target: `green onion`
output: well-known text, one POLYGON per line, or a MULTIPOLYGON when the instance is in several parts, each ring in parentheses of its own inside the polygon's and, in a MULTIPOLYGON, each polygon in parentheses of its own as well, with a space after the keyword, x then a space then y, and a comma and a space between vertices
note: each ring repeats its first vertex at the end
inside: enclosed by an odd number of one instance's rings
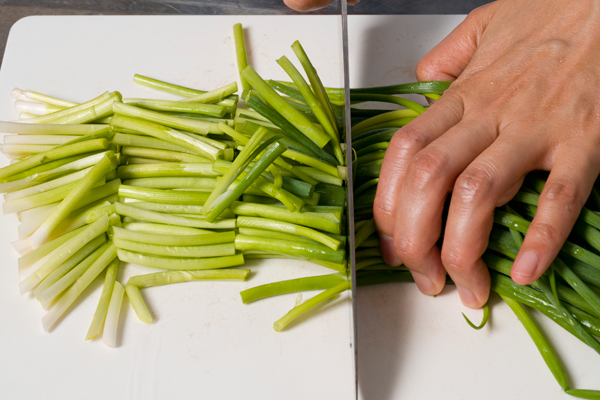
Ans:
MULTIPOLYGON (((166 142, 162 140, 147 136, 118 133, 114 136, 113 143, 121 146, 140 147, 181 152, 193 154, 197 154, 196 152, 187 149, 181 146, 166 142)), ((212 161, 206 158, 206 162, 212 162, 212 161)))
POLYGON ((335 250, 337 250, 340 246, 340 241, 318 231, 295 224, 270 219, 253 217, 245 217, 241 216, 237 218, 237 226, 240 227, 256 228, 280 232, 289 233, 305 237, 311 239, 335 250))
POLYGON ((159 111, 199 114, 220 118, 224 116, 226 111, 226 107, 212 104, 205 104, 188 101, 180 101, 158 100, 150 99, 128 98, 122 100, 123 103, 133 106, 150 110, 159 111))
POLYGON ((110 264, 106 271, 104 284, 101 296, 90 327, 86 336, 86 340, 91 340, 96 338, 100 333, 105 322, 114 287, 116 283, 116 276, 119 263, 115 262, 110 264))
POLYGON ((211 178, 187 177, 158 177, 156 178, 141 178, 125 180, 123 184, 132 186, 161 189, 194 189, 194 190, 210 192, 216 187, 216 180, 211 178))
POLYGON ((247 60, 246 49, 243 31, 242 24, 237 22, 233 27, 233 33, 235 45, 238 70, 240 74, 240 78, 242 85, 243 91, 251 90, 251 86, 241 75, 241 73, 245 68, 248 65, 247 60))
POLYGON ((209 195, 205 192, 193 191, 186 191, 166 190, 146 188, 138 188, 133 186, 121 185, 118 191, 120 197, 128 198, 152 202, 172 204, 193 205, 204 204, 209 195))
POLYGON ((285 119, 312 141, 321 149, 331 140, 323 131, 318 128, 303 115, 290 105, 265 82, 254 70, 252 66, 248 66, 242 71, 242 75, 252 86, 266 101, 269 105, 279 112, 285 119))
POLYGON ((164 235, 186 236, 207 234, 214 233, 211 231, 195 228, 162 224, 152 223, 131 222, 129 223, 125 223, 123 227, 128 230, 139 232, 150 233, 164 235))
POLYGON ((223 106, 230 107, 235 107, 237 103, 237 97, 233 96, 231 99, 233 93, 237 92, 238 87, 235 81, 220 88, 207 92, 189 97, 181 101, 189 102, 202 103, 216 103, 223 106), (226 98, 229 99, 222 100, 226 98))
POLYGON ((270 165, 286 150, 285 146, 279 142, 274 142, 267 147, 264 152, 256 162, 244 176, 240 180, 234 189, 226 191, 220 195, 210 204, 205 204, 207 211, 206 216, 208 221, 213 221, 222 214, 224 210, 230 206, 236 199, 240 197, 243 193, 267 168, 270 165))
POLYGON ((235 254, 235 247, 233 243, 205 245, 199 246, 172 246, 152 244, 143 243, 122 239, 117 237, 113 237, 113 242, 117 248, 130 251, 152 255, 181 258, 200 258, 226 256, 230 256, 235 254))
POLYGON ((195 280, 233 279, 246 280, 250 274, 250 270, 230 269, 232 270, 215 270, 193 271, 168 271, 142 275, 134 276, 129 279, 126 286, 126 291, 136 314, 141 321, 147 323, 153 323, 153 318, 142 297, 139 288, 144 288, 184 282, 195 280))
MULTIPOLYGON (((156 125, 160 124, 161 128, 169 127, 181 130, 204 135, 211 133, 221 133, 216 124, 209 122, 178 117, 144 109, 119 102, 114 102, 113 107, 114 113, 118 115, 143 120, 152 123, 152 125, 156 125)), ((138 130, 139 128, 128 126, 122 122, 116 126, 112 118, 110 125, 129 129, 138 130)), ((144 127, 149 131, 153 131, 158 128, 151 127, 149 128, 144 127)), ((167 131, 172 137, 172 133, 167 131)), ((140 122, 138 125, 143 126, 140 122)))
POLYGON ((237 215, 250 216, 254 216, 273 219, 292 223, 302 225, 331 233, 338 234, 341 232, 341 218, 334 213, 304 212, 289 212, 288 210, 275 206, 252 203, 248 203, 234 202, 231 206, 232 211, 237 215))
POLYGON ((324 275, 293 279, 289 280, 270 283, 254 287, 240 292, 241 297, 244 304, 270 297, 297 292, 315 290, 326 290, 342 283, 348 283, 345 278, 337 274, 331 274, 329 275, 324 275))
POLYGON ((464 313, 462 314, 464 318, 470 327, 476 330, 480 330, 481 329, 487 324, 489 318, 490 310, 489 305, 487 302, 483 307, 483 315, 482 322, 478 325, 474 325, 470 320, 464 313))
MULTIPOLYGON (((110 299, 106 315, 103 333, 103 342, 110 347, 116 347, 118 325, 120 312, 124 295, 124 287, 118 282, 114 282, 114 287, 110 299)), ((118 260, 116 260, 116 264, 118 265, 118 260)))
POLYGON ((57 323, 60 318, 69 308, 73 303, 95 279, 108 265, 111 261, 118 263, 119 261, 115 260, 116 254, 116 248, 111 245, 105 251, 61 297, 47 314, 42 319, 44 330, 49 331, 57 323))
POLYGON ((48 123, 57 124, 81 124, 97 120, 112 114, 112 107, 114 102, 122 100, 119 92, 107 92, 87 102, 46 115, 24 120, 25 123, 44 124, 48 123))
POLYGON ((116 168, 117 164, 115 159, 109 156, 105 156, 81 181, 65 198, 60 204, 46 220, 30 237, 30 241, 33 248, 38 247, 45 242, 50 235, 58 226, 76 207, 80 201, 88 192, 98 180, 110 170, 116 168))
MULTIPOLYGON (((304 146, 305 151, 332 165, 336 165, 337 163, 336 158, 325 151, 300 131, 277 111, 269 105, 259 96, 251 90, 245 98, 246 105, 250 107, 261 115, 266 118, 279 128, 284 135, 300 144, 302 146, 304 146)), ((247 121, 243 124, 246 125, 247 121)))
POLYGON ((308 259, 317 259, 334 263, 342 263, 345 259, 345 252, 343 249, 339 250, 334 250, 321 244, 314 244, 302 243, 284 240, 280 240, 269 238, 254 237, 243 235, 237 235, 235 239, 235 248, 242 251, 249 250, 254 250, 274 252, 293 256, 297 256, 308 259))
POLYGON ((558 359, 543 334, 520 303, 512 298, 501 295, 502 299, 507 303, 521 322, 529 334, 552 373, 557 381, 566 392, 569 388, 569 387, 566 375, 558 359))
POLYGON ((102 124, 29 124, 23 123, 0 121, 0 132, 7 133, 12 133, 22 135, 60 135, 79 136, 107 131, 111 128, 108 125, 102 124))
POLYGON ((44 263, 37 266, 32 266, 30 275, 20 283, 20 289, 22 294, 31 290, 72 255, 96 237, 107 231, 109 221, 106 215, 88 226, 77 235, 64 243, 49 254, 47 259, 44 263))
POLYGON ((346 281, 338 284, 313 297, 305 302, 295 307, 283 317, 274 323, 273 327, 277 332, 281 331, 290 323, 304 313, 325 301, 329 300, 334 297, 350 288, 350 283, 346 281))
POLYGON ((344 156, 340 147, 339 138, 339 134, 337 128, 337 124, 330 116, 329 112, 326 110, 327 104, 323 105, 315 95, 300 73, 288 59, 284 56, 277 60, 277 62, 286 72, 298 87, 300 90, 303 97, 310 107, 316 118, 323 128, 326 133, 331 137, 334 150, 338 163, 342 165, 345 164, 344 156))
MULTIPOLYGON (((190 135, 159 124, 162 120, 153 121, 148 119, 148 121, 137 118, 131 118, 145 113, 139 113, 131 112, 130 115, 116 115, 111 121, 111 125, 113 126, 135 130, 168 142, 185 148, 194 152, 195 154, 212 159, 217 159, 222 154, 222 150, 218 149, 203 141, 190 135)), ((124 105, 117 106, 115 112, 119 112, 124 106, 127 111, 134 107, 124 105)))
POLYGON ((236 225, 236 219, 222 219, 210 222, 206 219, 197 217, 193 218, 174 215, 145 210, 129 206, 122 203, 115 203, 116 210, 119 215, 125 216, 143 221, 189 227, 220 229, 235 229, 236 225))
POLYGON ((117 249, 118 258, 122 261, 154 268, 173 270, 201 270, 222 268, 226 268, 244 264, 244 258, 242 254, 228 256, 208 258, 176 258, 153 256, 132 252, 125 250, 117 249))
POLYGON ((95 151, 107 150, 109 143, 106 139, 97 139, 69 145, 62 146, 27 158, 14 164, 9 165, 0 169, 0 179, 4 179, 16 174, 27 170, 48 162, 95 151))
POLYGON ((266 130, 263 129, 256 132, 248 141, 236 159, 234 160, 229 169, 222 177, 204 204, 203 213, 206 216, 209 212, 209 208, 217 198, 225 193, 229 187, 241 173, 247 165, 254 158, 256 150, 260 149, 262 140, 266 134, 266 130))
POLYGON ((213 171, 212 164, 204 163, 181 163, 179 164, 158 164, 130 165, 120 166, 118 169, 118 176, 122 179, 149 178, 152 177, 175 177, 179 176, 184 177, 188 176, 205 177, 213 177, 221 175, 213 171))
MULTIPOLYGON (((295 41, 291 46, 295 54, 302 65, 307 75, 312 86, 312 90, 315 94, 320 103, 327 115, 332 125, 335 126, 337 122, 336 121, 330 100, 327 94, 319 76, 304 50, 299 41, 295 41)), ((298 88, 303 91, 302 87, 298 88)))
POLYGON ((167 235, 135 231, 117 227, 113 227, 114 239, 122 239, 135 242, 158 245, 169 246, 203 246, 227 243, 233 243, 235 239, 235 232, 231 231, 193 235, 167 235))

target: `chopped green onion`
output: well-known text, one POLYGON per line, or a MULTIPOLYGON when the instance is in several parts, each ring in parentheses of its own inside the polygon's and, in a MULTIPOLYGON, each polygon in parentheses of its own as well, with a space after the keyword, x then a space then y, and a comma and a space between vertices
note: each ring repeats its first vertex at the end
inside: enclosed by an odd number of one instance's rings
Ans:
MULTIPOLYGON (((110 299, 106 315, 103 333, 103 342, 110 347, 116 347, 118 325, 120 312, 124 295, 124 288, 120 283, 115 281, 113 290, 110 299)), ((116 262, 118 265, 118 260, 116 262)))
POLYGON ((117 253, 120 260, 123 261, 154 268, 173 270, 201 270, 222 268, 226 268, 245 264, 243 254, 238 254, 230 256, 207 258, 176 258, 153 256, 118 249, 117 253))

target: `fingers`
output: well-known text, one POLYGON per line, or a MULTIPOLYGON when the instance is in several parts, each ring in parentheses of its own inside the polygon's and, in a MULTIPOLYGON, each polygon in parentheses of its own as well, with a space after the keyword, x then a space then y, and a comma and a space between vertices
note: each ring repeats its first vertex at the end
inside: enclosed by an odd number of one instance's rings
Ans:
POLYGON ((597 153, 588 155, 582 153, 581 149, 576 149, 557 152, 554 165, 540 197, 536 214, 525 237, 524 242, 512 268, 511 275, 515 282, 523 285, 532 283, 542 275, 557 255, 572 229, 589 194, 600 169, 597 153))
POLYGON ((289 7, 297 11, 306 12, 316 10, 324 7, 330 4, 334 0, 284 0, 284 3, 289 7))
POLYGON ((398 266, 401 262, 394 249, 393 240, 396 212, 397 200, 408 164, 417 153, 460 121, 462 117, 462 101, 453 95, 449 95, 441 98, 424 113, 409 124, 398 131, 393 137, 386 152, 382 166, 374 204, 374 218, 380 236, 382 256, 387 264, 393 266, 398 266))
POLYGON ((477 48, 478 42, 488 22, 496 8, 496 3, 491 3, 478 8, 471 12, 463 22, 458 26, 445 38, 422 58, 417 65, 416 72, 416 76, 419 81, 428 81, 432 80, 449 81, 454 81, 463 71, 469 63, 477 48))
POLYGON ((518 189, 517 184, 522 180, 526 173, 538 167, 544 151, 541 145, 538 149, 532 144, 531 137, 518 133, 504 132, 501 136, 460 174, 454 186, 447 220, 441 257, 444 267, 455 283, 462 302, 466 306, 472 308, 480 308, 487 302, 490 288, 490 276, 481 257, 488 245, 488 239, 493 223, 493 214, 496 207, 502 201, 513 196, 518 189))
POLYGON ((463 120, 415 156, 408 167, 398 201, 394 234, 394 247, 398 256, 411 271, 416 282, 422 292, 429 295, 435 295, 443 289, 445 282, 445 272, 436 243, 440 236, 442 225, 442 217, 445 199, 450 191, 458 175, 483 151, 495 140, 497 130, 495 124, 463 120))

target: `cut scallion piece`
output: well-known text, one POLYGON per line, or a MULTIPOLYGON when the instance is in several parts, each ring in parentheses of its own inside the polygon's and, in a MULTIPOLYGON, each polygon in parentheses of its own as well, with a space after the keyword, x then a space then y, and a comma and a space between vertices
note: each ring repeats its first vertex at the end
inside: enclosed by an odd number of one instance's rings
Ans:
POLYGON ((338 284, 313 297, 305 302, 295 307, 284 316, 274 323, 273 327, 277 332, 281 331, 290 323, 304 313, 316 306, 328 300, 349 289, 349 282, 346 281, 338 284))
POLYGON ((288 103, 263 80, 254 70, 252 66, 248 66, 242 71, 242 75, 252 86, 266 101, 272 107, 276 110, 290 123, 312 141, 321 149, 332 139, 318 128, 303 115, 288 103))
MULTIPOLYGON (((124 295, 124 287, 118 282, 114 282, 114 287, 110 297, 110 299, 106 315, 103 333, 103 342, 110 347, 116 347, 117 341, 117 335, 120 312, 124 295)), ((118 260, 114 261, 118 264, 118 260)))
MULTIPOLYGON (((165 141, 188 149, 199 155, 215 160, 222 154, 222 150, 216 148, 190 135, 159 124, 162 120, 151 119, 145 120, 131 117, 138 117, 146 112, 129 112, 128 114, 119 115, 115 115, 111 121, 111 125, 116 127, 125 128, 141 132, 165 141)), ((121 106, 116 106, 116 112, 123 111, 130 111, 137 108, 121 104, 121 106)), ((208 133, 207 129, 204 133, 208 133)))
POLYGON ((123 261, 154 268, 183 271, 184 270, 201 270, 222 268, 226 268, 245 264, 243 254, 238 254, 230 256, 207 258, 176 258, 153 256, 128 251, 119 249, 117 252, 120 260, 123 261))
POLYGON ((58 321, 70 307, 73 303, 102 271, 106 268, 111 261, 118 263, 120 260, 115 260, 116 254, 115 252, 116 248, 111 245, 106 250, 61 297, 47 314, 42 319, 44 330, 49 331, 58 321))
POLYGON ((253 217, 247 217, 241 216, 237 218, 237 226, 240 227, 256 228, 280 232, 290 233, 308 238, 320 243, 336 251, 340 246, 340 241, 318 231, 295 224, 270 219, 253 217))

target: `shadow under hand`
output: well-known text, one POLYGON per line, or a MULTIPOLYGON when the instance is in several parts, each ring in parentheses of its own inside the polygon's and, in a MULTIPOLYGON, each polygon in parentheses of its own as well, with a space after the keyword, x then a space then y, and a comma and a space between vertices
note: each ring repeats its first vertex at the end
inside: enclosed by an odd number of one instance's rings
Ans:
POLYGON ((367 400, 384 400, 392 398, 396 379, 400 372, 402 356, 402 347, 409 342, 403 333, 402 327, 407 318, 406 314, 409 310, 404 303, 399 286, 407 284, 401 283, 389 283, 389 284, 370 286, 359 288, 357 298, 358 374, 360 398, 367 400))

